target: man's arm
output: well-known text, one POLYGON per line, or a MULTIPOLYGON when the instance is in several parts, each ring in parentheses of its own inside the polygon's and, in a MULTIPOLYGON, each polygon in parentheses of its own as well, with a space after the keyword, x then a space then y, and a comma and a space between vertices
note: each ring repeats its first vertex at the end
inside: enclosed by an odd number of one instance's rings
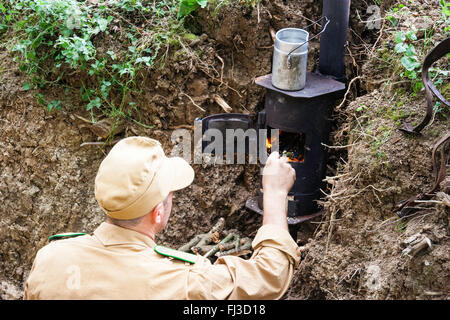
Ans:
POLYGON ((280 159, 278 152, 273 152, 269 157, 264 168, 262 181, 263 187, 263 204, 264 210, 263 225, 270 224, 274 224, 279 226, 288 231, 287 217, 286 200, 289 191, 292 187, 294 183, 296 174, 294 169, 290 166, 286 157, 281 157, 280 159))
POLYGON ((292 278, 294 271, 300 260, 300 252, 297 245, 288 232, 286 202, 287 195, 295 180, 295 171, 288 163, 286 158, 280 158, 278 152, 271 154, 263 171, 264 210, 263 223, 252 243, 254 250, 252 257, 248 260, 232 256, 220 257, 213 266, 208 259, 201 259, 193 266, 188 275, 186 295, 188 299, 279 299, 286 291, 292 278))

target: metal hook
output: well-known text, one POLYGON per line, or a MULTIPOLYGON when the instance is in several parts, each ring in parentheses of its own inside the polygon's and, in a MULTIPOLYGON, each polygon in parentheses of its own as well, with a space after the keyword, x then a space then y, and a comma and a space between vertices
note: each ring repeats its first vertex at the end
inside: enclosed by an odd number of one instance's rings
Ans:
POLYGON ((322 18, 305 27, 306 28, 307 28, 312 25, 324 19, 325 19, 325 24, 320 32, 311 38, 307 40, 302 43, 297 47, 290 51, 287 56, 287 65, 288 69, 291 69, 292 65, 291 59, 291 55, 294 51, 298 49, 302 46, 307 43, 311 40, 317 37, 325 31, 330 21, 326 16, 323 16, 322 18))

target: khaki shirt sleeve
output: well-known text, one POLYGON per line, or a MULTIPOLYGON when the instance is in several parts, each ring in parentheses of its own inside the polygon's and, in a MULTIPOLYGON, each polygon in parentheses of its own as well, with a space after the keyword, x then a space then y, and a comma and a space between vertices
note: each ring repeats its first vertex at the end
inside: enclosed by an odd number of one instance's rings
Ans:
POLYGON ((207 258, 200 259, 189 271, 187 285, 187 299, 229 299, 233 300, 250 299, 278 299, 282 297, 291 282, 294 270, 298 266, 300 259, 300 249, 287 231, 278 226, 269 224, 261 227, 252 243, 254 250, 252 257, 248 260, 232 256, 220 257, 215 264, 211 264, 207 258))

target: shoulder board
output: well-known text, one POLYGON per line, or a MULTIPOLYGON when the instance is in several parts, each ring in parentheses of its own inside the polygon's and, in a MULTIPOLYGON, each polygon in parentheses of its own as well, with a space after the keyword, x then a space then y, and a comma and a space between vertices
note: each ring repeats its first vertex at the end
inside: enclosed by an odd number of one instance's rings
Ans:
POLYGON ((65 233, 57 234, 53 235, 48 238, 49 241, 54 240, 66 238, 80 236, 80 235, 84 235, 87 233, 78 233, 68 232, 70 233, 65 233))
POLYGON ((197 258, 197 255, 192 254, 177 250, 162 246, 158 245, 156 245, 153 250, 159 254, 177 259, 188 262, 194 264, 197 258))

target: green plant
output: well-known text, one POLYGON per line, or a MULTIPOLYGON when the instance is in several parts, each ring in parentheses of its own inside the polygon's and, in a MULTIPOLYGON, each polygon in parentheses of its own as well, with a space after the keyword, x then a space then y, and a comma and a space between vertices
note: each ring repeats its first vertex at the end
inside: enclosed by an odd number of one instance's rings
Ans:
POLYGON ((205 8, 208 2, 208 0, 180 0, 178 12, 178 18, 181 18, 186 16, 199 7, 204 8, 205 8))
POLYGON ((398 5, 393 7, 387 14, 385 18, 385 19, 391 23, 393 27, 396 27, 398 25, 399 21, 400 20, 396 17, 396 13, 400 11, 401 9, 405 7, 405 5, 403 4, 398 4, 398 5))
MULTIPOLYGON (((164 67, 167 56, 186 49, 184 42, 191 42, 198 34, 185 26, 185 17, 198 7, 204 7, 211 1, 216 5, 224 3, 237 2, 237 0, 110 0, 83 1, 75 0, 3 0, 0 4, 0 37, 10 30, 12 37, 2 37, 1 47, 6 47, 13 52, 20 70, 28 76, 22 86, 22 90, 32 92, 39 103, 50 111, 66 108, 75 108, 72 101, 66 102, 64 96, 70 93, 79 94, 80 101, 79 105, 90 113, 92 121, 104 116, 112 118, 123 117, 147 127, 141 117, 140 108, 135 99, 143 92, 142 82, 152 70, 164 67), (46 97, 42 92, 52 92, 52 97, 46 97)), ((179 56, 180 60, 193 59, 202 54, 201 50, 193 51, 179 56)), ((245 0, 244 4, 253 4, 258 0, 245 0)))
MULTIPOLYGON (((176 19, 177 0, 159 1, 150 7, 145 6, 141 1, 131 0, 105 1, 99 0, 94 4, 72 0, 12 0, 0 5, 0 16, 4 12, 8 13, 8 18, 0 18, 0 33, 5 27, 14 30, 16 38, 10 48, 19 64, 19 69, 30 77, 23 84, 22 90, 42 89, 46 87, 62 87, 66 91, 78 91, 87 111, 89 111, 93 120, 99 115, 110 117, 125 117, 143 125, 140 121, 133 120, 133 116, 140 117, 139 108, 131 99, 131 94, 138 94, 142 91, 136 82, 146 69, 154 68, 158 59, 164 59, 170 46, 177 46, 178 42, 187 31, 182 26, 183 22, 176 19), (64 81, 68 74, 75 75, 81 82, 80 87, 72 87, 64 81), (149 31, 143 36, 142 29, 125 18, 126 14, 135 15, 131 20, 146 26, 149 31), (106 50, 99 51, 99 47, 102 43, 101 39, 109 39, 114 45, 106 50), (162 48, 166 49, 161 55, 162 48)), ((41 93, 35 93, 38 102, 49 110, 61 110, 64 106, 63 101, 57 100, 47 101, 41 93)))
POLYGON ((423 84, 418 74, 421 68, 421 64, 417 55, 416 50, 414 43, 417 39, 414 29, 407 32, 407 33, 400 31, 397 32, 394 37, 396 44, 394 48, 395 52, 401 55, 400 61, 405 70, 400 76, 405 77, 412 81, 412 85, 414 92, 418 92, 423 88, 423 84))

